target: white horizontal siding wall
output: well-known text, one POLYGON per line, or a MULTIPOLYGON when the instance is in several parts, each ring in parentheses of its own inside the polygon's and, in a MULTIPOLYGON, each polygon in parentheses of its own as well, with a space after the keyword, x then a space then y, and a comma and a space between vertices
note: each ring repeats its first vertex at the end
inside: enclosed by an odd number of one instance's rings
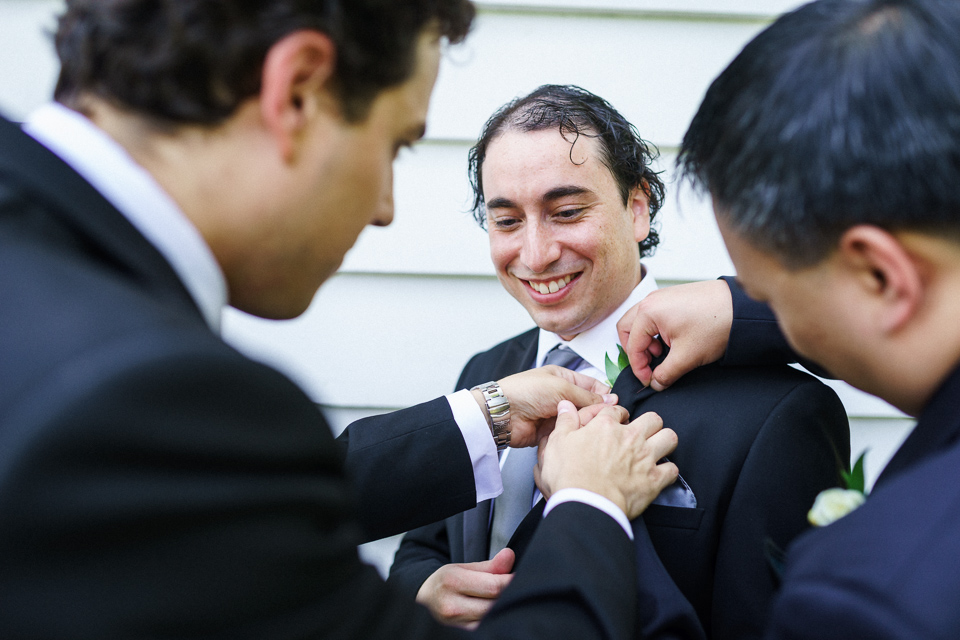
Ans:
MULTIPOLYGON (((500 288, 489 261, 486 238, 467 212, 470 191, 466 178, 466 152, 488 116, 506 101, 545 83, 576 83, 610 100, 663 154, 660 165, 667 177, 669 197, 660 215, 662 247, 648 263, 662 285, 732 274, 732 266, 720 240, 708 203, 672 183, 672 165, 679 142, 709 83, 749 39, 777 15, 801 4, 792 0, 505 0, 481 3, 476 28, 465 44, 450 48, 443 63, 430 114, 426 140, 401 156, 396 169, 396 221, 389 229, 367 229, 337 275, 322 288, 308 312, 294 321, 268 322, 231 311, 225 319, 225 336, 241 349, 286 371, 321 405, 337 431, 356 418, 409 405, 450 391, 467 357, 533 325, 521 307, 500 288)), ((0 0, 0 111, 18 120, 50 95, 57 67, 48 36, 60 0, 0 0)), ((913 423, 887 404, 840 383, 834 383, 850 415, 854 453, 870 448, 866 472, 871 483, 913 423)), ((388 545, 376 559, 383 567, 393 549, 388 545)))

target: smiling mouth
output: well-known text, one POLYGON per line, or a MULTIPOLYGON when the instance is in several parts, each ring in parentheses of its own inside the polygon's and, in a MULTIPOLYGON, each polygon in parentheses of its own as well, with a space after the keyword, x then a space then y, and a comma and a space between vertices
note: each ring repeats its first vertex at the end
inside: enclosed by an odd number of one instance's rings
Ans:
POLYGON ((581 274, 577 273, 572 275, 567 275, 561 278, 553 280, 537 282, 529 280, 524 280, 529 287, 542 295, 546 295, 557 292, 563 289, 573 280, 581 274))

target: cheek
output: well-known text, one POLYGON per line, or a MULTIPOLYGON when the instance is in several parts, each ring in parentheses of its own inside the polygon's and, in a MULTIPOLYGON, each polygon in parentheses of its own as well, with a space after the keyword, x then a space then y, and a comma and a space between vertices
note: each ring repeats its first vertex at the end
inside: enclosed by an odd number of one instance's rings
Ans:
POLYGON ((782 330, 788 341, 800 354, 816 359, 818 352, 831 340, 831 332, 825 329, 829 324, 829 320, 824 315, 824 310, 815 304, 805 304, 792 304, 783 311, 777 314, 782 330))
POLYGON ((490 252, 491 260, 498 274, 503 274, 518 252, 512 247, 512 243, 509 238, 491 236, 490 243, 490 252))

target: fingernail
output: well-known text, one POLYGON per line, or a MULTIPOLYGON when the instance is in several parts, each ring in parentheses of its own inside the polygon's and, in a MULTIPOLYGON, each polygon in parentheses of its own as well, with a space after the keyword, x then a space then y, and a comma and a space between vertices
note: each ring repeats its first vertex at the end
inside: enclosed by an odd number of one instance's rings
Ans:
POLYGON ((572 402, 565 400, 561 400, 558 405, 558 414, 568 413, 576 411, 576 407, 572 402))
POLYGON ((618 396, 615 394, 603 394, 603 400, 604 404, 615 405, 618 401, 618 396))

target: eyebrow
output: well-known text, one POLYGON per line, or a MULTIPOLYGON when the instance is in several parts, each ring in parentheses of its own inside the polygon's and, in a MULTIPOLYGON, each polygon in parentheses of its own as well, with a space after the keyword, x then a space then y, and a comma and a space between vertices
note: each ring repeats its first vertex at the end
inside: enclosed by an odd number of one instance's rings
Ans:
MULTIPOLYGON (((564 185, 548 190, 541 198, 541 202, 548 202, 560 199, 565 197, 590 194, 594 191, 584 187, 573 185, 564 185)), ((515 203, 507 198, 501 197, 496 197, 486 203, 487 209, 504 209, 515 208, 515 203)))
POLYGON ((551 201, 570 196, 583 195, 592 193, 592 191, 584 187, 573 185, 566 185, 562 186, 556 187, 546 192, 542 198, 543 201, 551 201))

